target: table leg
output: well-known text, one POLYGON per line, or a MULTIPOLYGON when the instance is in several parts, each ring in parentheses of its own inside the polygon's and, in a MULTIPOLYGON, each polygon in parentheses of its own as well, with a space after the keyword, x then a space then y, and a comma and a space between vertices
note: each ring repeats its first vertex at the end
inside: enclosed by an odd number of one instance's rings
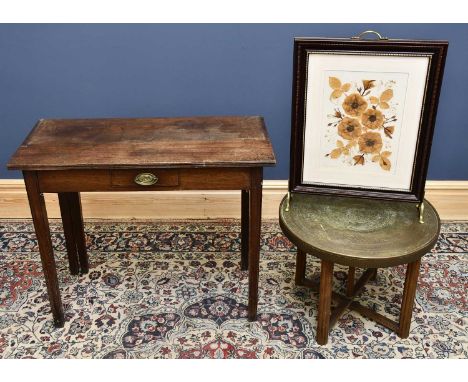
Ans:
POLYGON ((249 247, 249 190, 242 190, 241 193, 241 270, 245 271, 248 269, 249 247))
POLYGON ((250 321, 255 321, 257 316, 258 294, 259 270, 260 235, 261 227, 262 188, 262 168, 253 168, 251 174, 251 188, 249 194, 249 208, 250 212, 249 217, 249 256, 248 260, 249 276, 249 296, 248 317, 250 321))
POLYGON ((375 281, 377 278, 377 276, 378 268, 373 268, 374 271, 373 274, 369 280, 371 281, 375 281))
POLYGON ((83 222, 81 200, 80 195, 77 191, 76 193, 70 193, 69 197, 71 208, 71 212, 73 223, 74 234, 79 260, 81 273, 84 274, 88 273, 89 269, 89 263, 88 256, 86 248, 86 241, 83 222))
POLYGON ((58 193, 59 203, 61 215, 67 253, 69 264, 69 268, 72 275, 78 275, 80 268, 78 255, 73 229, 73 224, 70 204, 68 196, 68 193, 58 193))
POLYGON ((59 193, 59 199, 65 236, 67 243, 67 249, 71 272, 74 274, 73 272, 76 262, 78 262, 82 274, 87 273, 89 269, 88 255, 86 249, 86 241, 84 232, 80 194, 77 192, 69 192, 65 193, 59 193))
POLYGON ((307 256, 306 252, 303 251, 299 249, 297 250, 296 265, 295 283, 298 287, 304 284, 305 275, 306 267, 306 256, 307 256))
POLYGON ((398 333, 401 338, 407 338, 409 335, 415 296, 421 260, 419 259, 414 262, 407 265, 406 275, 401 307, 399 323, 399 333, 398 333))
POLYGON ((330 322, 331 308, 332 285, 333 277, 333 271, 334 263, 329 261, 321 260, 321 271, 319 293, 317 332, 317 343, 321 345, 327 344, 328 340, 330 322))
POLYGON ((40 191, 39 184, 36 172, 28 171, 23 172, 27 192, 32 216, 40 252, 41 260, 54 322, 57 327, 63 327, 64 323, 64 316, 59 287, 56 267, 53 250, 47 214, 45 203, 43 195, 40 191))
POLYGON ((349 267, 347 278, 347 283, 346 288, 347 286, 346 295, 346 296, 350 297, 353 296, 354 291, 355 277, 355 267, 349 267))

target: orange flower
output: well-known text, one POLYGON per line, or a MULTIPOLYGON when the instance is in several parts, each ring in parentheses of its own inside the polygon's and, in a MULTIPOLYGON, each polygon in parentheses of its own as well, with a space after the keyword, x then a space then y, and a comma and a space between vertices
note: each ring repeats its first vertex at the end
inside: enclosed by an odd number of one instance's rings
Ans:
POLYGON ((368 105, 366 101, 361 95, 357 93, 353 93, 345 98, 343 104, 342 103, 343 108, 348 115, 355 116, 355 117, 360 115, 367 109, 367 105, 368 105))
POLYGON ((359 148, 361 152, 366 153, 379 153, 382 147, 382 141, 381 136, 379 133, 373 132, 368 132, 361 135, 358 140, 359 148))
POLYGON ((384 121, 384 115, 378 110, 372 108, 367 110, 363 113, 361 117, 361 121, 363 125, 370 129, 376 129, 382 126, 384 121))
POLYGON ((359 121, 356 119, 345 117, 338 125, 338 134, 345 139, 350 140, 357 138, 361 133, 361 127, 359 121))

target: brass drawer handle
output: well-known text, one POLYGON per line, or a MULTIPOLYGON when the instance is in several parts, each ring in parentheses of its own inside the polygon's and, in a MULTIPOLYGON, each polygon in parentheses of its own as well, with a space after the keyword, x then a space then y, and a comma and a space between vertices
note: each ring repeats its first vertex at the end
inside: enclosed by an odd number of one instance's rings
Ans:
POLYGON ((150 186, 156 184, 158 181, 158 177, 151 173, 140 173, 135 177, 134 182, 139 185, 144 186, 150 186))

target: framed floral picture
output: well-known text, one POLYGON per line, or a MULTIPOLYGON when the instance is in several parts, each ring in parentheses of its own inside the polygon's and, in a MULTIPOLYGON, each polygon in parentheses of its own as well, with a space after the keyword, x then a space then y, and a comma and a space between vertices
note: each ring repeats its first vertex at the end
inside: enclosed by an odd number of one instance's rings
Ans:
POLYGON ((448 43, 444 41, 377 40, 296 38, 294 44, 294 62, 290 182, 289 187, 290 192, 306 192, 378 198, 393 200, 422 201, 439 96, 448 43))

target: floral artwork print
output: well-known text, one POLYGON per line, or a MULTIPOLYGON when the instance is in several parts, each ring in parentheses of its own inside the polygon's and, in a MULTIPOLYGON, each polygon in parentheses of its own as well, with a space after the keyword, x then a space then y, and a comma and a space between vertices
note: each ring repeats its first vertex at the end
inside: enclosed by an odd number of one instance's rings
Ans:
POLYGON ((334 76, 328 76, 328 84, 331 89, 330 100, 334 106, 334 112, 328 115, 328 123, 327 127, 333 129, 332 133, 337 135, 336 146, 325 156, 333 160, 344 159, 344 163, 354 166, 379 166, 382 171, 389 171, 392 167, 392 141, 397 119, 392 102, 394 94, 392 87, 396 81, 379 81, 378 87, 376 79, 363 79, 359 82, 345 82, 334 76))

